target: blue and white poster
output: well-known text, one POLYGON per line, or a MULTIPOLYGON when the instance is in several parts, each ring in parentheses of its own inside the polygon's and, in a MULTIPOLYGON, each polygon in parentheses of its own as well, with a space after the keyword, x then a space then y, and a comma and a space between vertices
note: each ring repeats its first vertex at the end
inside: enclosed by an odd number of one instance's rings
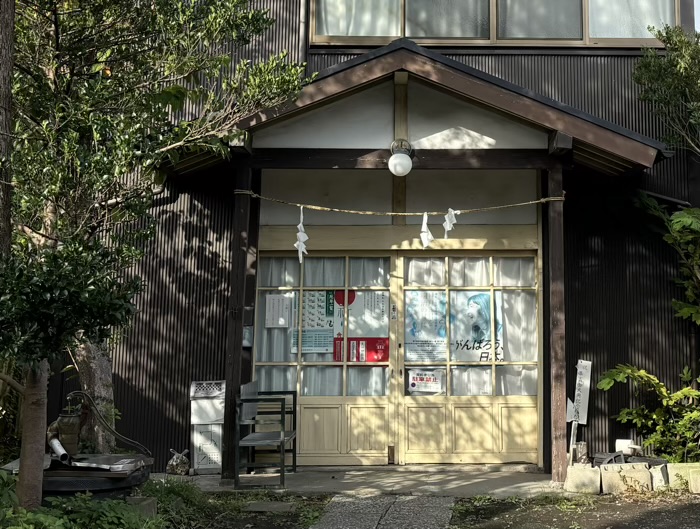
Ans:
POLYGON ((496 299, 495 311, 492 311, 491 303, 492 299, 490 292, 468 291, 452 291, 450 297, 451 355, 453 361, 484 362, 492 362, 494 350, 496 361, 503 361, 503 322, 501 296, 500 290, 495 293, 496 299))
POLYGON ((447 331, 446 327, 447 307, 446 293, 442 291, 407 291, 405 295, 405 333, 404 341, 406 362, 443 362, 447 360, 447 331))

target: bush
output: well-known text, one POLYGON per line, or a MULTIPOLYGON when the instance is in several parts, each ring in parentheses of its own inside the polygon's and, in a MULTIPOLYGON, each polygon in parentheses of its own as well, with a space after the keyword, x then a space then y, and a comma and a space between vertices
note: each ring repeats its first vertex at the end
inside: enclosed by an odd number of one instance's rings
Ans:
POLYGON ((158 481, 150 480, 141 487, 141 494, 157 498, 159 515, 166 521, 167 527, 176 528, 198 529, 208 527, 212 524, 212 520, 219 514, 207 495, 202 492, 196 485, 188 481, 172 479, 158 481))
POLYGON ((96 500, 88 493, 66 498, 50 498, 46 500, 50 506, 46 512, 66 522, 69 529, 159 529, 165 526, 160 518, 145 519, 131 506, 120 500, 96 500))
POLYGON ((631 365, 618 365, 617 367, 604 373, 597 387, 606 391, 618 383, 631 382, 637 392, 645 402, 636 408, 623 408, 615 419, 622 423, 633 423, 638 434, 644 437, 644 446, 652 448, 655 454, 666 459, 670 462, 700 462, 700 410, 697 405, 700 400, 700 392, 690 386, 693 381, 690 370, 686 367, 680 377, 684 385, 682 389, 673 393, 656 377, 631 365))

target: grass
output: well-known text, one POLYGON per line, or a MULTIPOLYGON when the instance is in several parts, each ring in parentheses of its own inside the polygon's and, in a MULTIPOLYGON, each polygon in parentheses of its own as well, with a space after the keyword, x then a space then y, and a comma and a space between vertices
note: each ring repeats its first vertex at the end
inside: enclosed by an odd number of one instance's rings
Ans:
POLYGON ((158 513, 165 521, 167 529, 234 529, 254 526, 261 529, 283 527, 302 529, 308 528, 319 519, 330 496, 304 496, 277 493, 269 491, 234 491, 215 493, 207 493, 200 491, 191 481, 176 479, 149 481, 141 487, 139 494, 156 498, 158 502, 158 513), (266 513, 248 512, 244 510, 252 502, 281 501, 293 504, 294 508, 291 513, 266 513))

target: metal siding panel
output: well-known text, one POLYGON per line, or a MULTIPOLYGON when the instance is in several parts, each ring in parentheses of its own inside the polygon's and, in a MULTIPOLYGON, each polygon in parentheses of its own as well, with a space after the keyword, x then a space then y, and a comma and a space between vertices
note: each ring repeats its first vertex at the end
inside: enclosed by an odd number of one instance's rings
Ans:
POLYGON ((692 365, 694 354, 693 330, 690 324, 675 317, 671 304, 673 298, 682 298, 682 292, 672 281, 677 275, 677 258, 673 251, 661 238, 661 234, 652 228, 651 218, 633 205, 629 194, 622 185, 611 187, 599 175, 569 175, 566 182, 567 200, 565 207, 567 350, 567 382, 569 389, 575 385, 577 359, 593 360, 592 389, 589 412, 589 424, 579 429, 580 437, 589 443, 589 453, 613 451, 615 438, 631 438, 631 429, 618 423, 612 418, 624 407, 634 406, 637 401, 631 386, 617 385, 607 393, 594 387, 604 372, 620 363, 628 363, 646 369, 672 388, 679 388, 679 375, 684 365, 692 365), (603 197, 595 191, 604 188, 607 196, 603 197))
POLYGON ((230 204, 224 193, 182 190, 179 194, 171 188, 152 213, 158 221, 156 236, 150 243, 145 259, 134 271, 144 279, 146 288, 136 301, 139 311, 126 335, 116 346, 114 352, 114 374, 116 407, 123 413, 117 427, 119 432, 144 444, 155 454, 155 470, 162 470, 170 457, 169 448, 179 451, 190 447, 189 424, 189 389, 191 380, 222 379, 226 333, 226 315, 229 292, 229 273, 228 268, 232 217, 230 204))

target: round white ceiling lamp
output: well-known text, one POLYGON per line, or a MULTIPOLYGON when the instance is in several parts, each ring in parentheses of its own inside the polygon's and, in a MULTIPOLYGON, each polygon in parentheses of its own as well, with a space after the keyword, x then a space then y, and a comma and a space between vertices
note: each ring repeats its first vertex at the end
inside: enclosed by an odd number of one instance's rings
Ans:
POLYGON ((409 141, 404 139, 396 139, 391 146, 391 152, 392 154, 388 162, 388 168, 393 175, 401 177, 406 175, 412 170, 412 164, 411 155, 413 150, 409 141))

